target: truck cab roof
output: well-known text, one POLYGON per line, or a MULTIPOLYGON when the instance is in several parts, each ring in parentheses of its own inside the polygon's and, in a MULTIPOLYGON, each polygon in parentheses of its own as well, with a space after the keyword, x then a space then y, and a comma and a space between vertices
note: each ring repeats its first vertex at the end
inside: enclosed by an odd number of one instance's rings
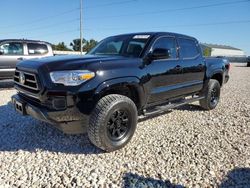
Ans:
POLYGON ((182 37, 186 38, 195 39, 195 38, 190 36, 176 33, 170 32, 136 32, 136 33, 120 34, 115 36, 130 35, 132 36, 137 35, 149 35, 153 36, 168 35, 178 37, 182 37))
POLYGON ((52 45, 48 42, 37 40, 22 39, 0 39, 0 43, 5 42, 10 42, 8 41, 15 42, 19 42, 34 43, 43 43, 52 45))

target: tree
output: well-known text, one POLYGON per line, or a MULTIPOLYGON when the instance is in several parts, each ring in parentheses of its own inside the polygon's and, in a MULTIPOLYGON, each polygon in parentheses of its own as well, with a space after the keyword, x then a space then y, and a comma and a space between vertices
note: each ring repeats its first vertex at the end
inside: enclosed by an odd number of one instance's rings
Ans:
MULTIPOLYGON (((72 45, 73 50, 76 51, 80 51, 80 39, 74 39, 70 44, 71 47, 72 45)), ((86 40, 84 38, 82 42, 84 44, 86 40)))
MULTIPOLYGON (((88 52, 94 47, 95 47, 98 42, 96 40, 92 39, 88 40, 90 41, 83 39, 83 50, 84 52, 88 52)), ((74 51, 80 51, 80 39, 75 39, 70 43, 70 47, 71 45, 74 51)))
POLYGON ((54 50, 63 51, 73 51, 67 47, 64 42, 60 42, 56 45, 52 45, 52 49, 54 50))
POLYGON ((90 50, 96 46, 98 42, 93 39, 92 39, 88 41, 86 41, 86 42, 83 46, 83 51, 89 52, 90 50))
POLYGON ((203 49, 203 55, 208 57, 211 56, 211 48, 207 47, 206 47, 204 48, 203 49))

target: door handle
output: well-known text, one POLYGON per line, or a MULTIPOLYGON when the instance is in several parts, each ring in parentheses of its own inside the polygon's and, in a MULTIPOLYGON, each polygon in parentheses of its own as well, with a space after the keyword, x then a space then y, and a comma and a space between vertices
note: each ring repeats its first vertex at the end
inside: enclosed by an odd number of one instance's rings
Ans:
POLYGON ((198 67, 198 69, 203 69, 203 64, 199 64, 198 67))
POLYGON ((183 70, 181 69, 183 68, 179 65, 177 65, 174 69, 177 71, 183 70))
POLYGON ((18 60, 24 60, 24 58, 23 57, 19 57, 19 58, 16 59, 18 60))

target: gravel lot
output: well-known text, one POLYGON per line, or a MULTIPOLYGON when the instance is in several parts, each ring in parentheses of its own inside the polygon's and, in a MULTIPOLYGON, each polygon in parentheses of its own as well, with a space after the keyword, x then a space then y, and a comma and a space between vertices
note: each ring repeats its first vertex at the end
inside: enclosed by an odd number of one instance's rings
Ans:
POLYGON ((222 89, 222 96, 219 106, 213 111, 202 111, 196 103, 172 110, 163 115, 140 122, 135 135, 126 148, 110 153, 105 153, 91 145, 86 135, 74 136, 68 136, 45 124, 28 117, 23 117, 14 112, 9 102, 15 91, 8 86, 0 89, 0 187, 131 187, 230 187, 250 187, 250 69, 242 64, 235 65, 231 68, 231 77, 229 83, 222 89))

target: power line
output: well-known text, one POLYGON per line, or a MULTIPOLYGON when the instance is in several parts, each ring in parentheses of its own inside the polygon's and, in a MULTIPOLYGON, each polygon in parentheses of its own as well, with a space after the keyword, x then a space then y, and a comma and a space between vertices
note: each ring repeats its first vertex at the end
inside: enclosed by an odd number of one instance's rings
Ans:
POLYGON ((85 7, 86 9, 93 8, 103 7, 116 5, 120 5, 134 2, 139 1, 137 0, 124 0, 126 1, 113 2, 102 4, 97 5, 93 6, 87 6, 85 7))
POLYGON ((239 0, 241 1, 236 1, 226 2, 218 3, 203 5, 188 7, 172 9, 168 9, 153 11, 147 11, 139 13, 131 14, 123 14, 112 16, 108 16, 94 17, 90 17, 85 20, 90 20, 104 18, 114 18, 127 17, 131 17, 144 15, 159 14, 173 12, 183 11, 190 10, 206 8, 222 6, 229 5, 237 4, 242 3, 249 3, 250 1, 250 0, 239 0))
MULTIPOLYGON (((209 26, 226 25, 236 24, 249 23, 250 23, 250 20, 239 20, 237 21, 229 21, 221 22, 205 23, 188 24, 176 25, 172 25, 156 26, 141 27, 138 29, 144 28, 142 29, 152 28, 150 29, 154 28, 153 29, 161 28, 180 27, 192 27, 209 26)), ((98 28, 94 30, 118 30, 129 29, 132 27, 122 27, 120 28, 98 28)), ((133 29, 135 29, 134 26, 133 29)), ((89 30, 91 30, 90 27, 89 30)))
POLYGON ((74 8, 76 9, 73 9, 63 12, 50 16, 43 17, 36 19, 33 20, 29 22, 12 25, 1 27, 0 28, 0 29, 7 28, 13 28, 25 25, 29 25, 35 23, 44 21, 50 19, 64 15, 74 12, 76 12, 76 11, 80 9, 78 8, 74 8))
MULTIPOLYGON (((151 14, 160 14, 168 12, 183 11, 187 10, 200 9, 204 8, 222 6, 235 4, 244 3, 249 3, 250 1, 250 0, 236 0, 238 1, 225 2, 203 5, 188 7, 172 9, 169 9, 154 11, 143 12, 134 14, 127 14, 112 16, 103 16, 100 18, 107 18, 129 16, 135 16, 151 14)), ((223 25, 232 24, 249 23, 250 21, 250 20, 240 20, 238 21, 219 22, 211 23, 199 23, 195 24, 179 25, 169 25, 154 27, 151 26, 147 28, 156 28, 177 27, 195 27, 206 26, 223 25)), ((16 27, 19 25, 23 25, 40 22, 49 19, 74 12, 78 9, 79 12, 80 8, 76 8, 51 16, 49 16, 37 19, 32 21, 28 23, 21 24, 10 26, 7 27, 16 27)), ((75 19, 70 20, 63 22, 57 23, 57 24, 42 26, 20 31, 19 32, 33 31, 36 30, 49 28, 56 27, 59 25, 71 22, 79 21, 79 17, 75 19)), ((125 1, 117 2, 102 4, 98 6, 106 6, 122 4, 131 2, 136 0, 127 0, 125 1)), ((129 29, 125 27, 123 28, 100 28, 97 30, 114 30, 129 29)), ((80 29, 76 30, 66 31, 67 32, 73 32, 80 31, 80 29)), ((61 33, 51 33, 53 34, 48 34, 49 35, 56 35, 61 33)), ((47 34, 45 34, 43 35, 40 36, 47 36, 47 34)), ((90 29, 85 29, 88 30, 92 30, 90 29)), ((142 28, 144 27, 139 27, 142 28)))
MULTIPOLYGON (((209 26, 226 25, 239 24, 250 23, 250 20, 239 20, 237 21, 229 21, 221 22, 205 23, 187 24, 177 25, 173 25, 155 26, 156 27, 152 26, 136 28, 139 29, 148 29, 146 28, 154 29, 179 27, 196 27, 209 26)), ((36 36, 34 37, 42 37, 47 36, 61 34, 66 33, 77 32, 81 30, 79 29, 75 29, 73 30, 65 31, 61 32, 45 34, 36 36)), ((132 27, 123 27, 121 28, 99 28, 95 29, 96 30, 118 30, 129 29, 132 27)), ((94 30, 94 29, 86 28, 85 30, 94 30)), ((80 21, 78 20, 80 19, 76 20, 74 21, 80 21)), ((133 29, 137 29, 135 28, 133 27, 133 29)), ((56 24, 55 26, 57 26, 56 24)), ((38 29, 37 27, 36 29, 38 29)))
POLYGON ((48 36, 52 36, 62 34, 75 32, 79 32, 79 29, 76 29, 72 30, 68 30, 60 32, 54 33, 48 33, 41 35, 39 35, 31 37, 29 38, 38 38, 46 36, 47 37, 48 36))
MULTIPOLYGON (((223 22, 205 23, 190 24, 176 25, 171 25, 159 26, 155 27, 149 26, 148 28, 150 27, 152 29, 171 27, 190 27, 207 26, 225 25, 231 24, 235 24, 250 23, 250 20, 239 20, 237 21, 229 21, 223 22)), ((81 30, 79 29, 73 29, 75 30, 70 30, 54 33, 48 33, 41 35, 34 36, 31 38, 37 37, 37 38, 46 36, 50 36, 62 34, 75 32, 79 32, 81 30)), ((123 27, 125 28, 98 28, 98 30, 113 30, 128 29, 132 27, 126 27, 128 28, 123 27)), ((148 27, 143 27, 146 28, 148 27)), ((90 30, 92 29, 87 29, 90 30)))
POLYGON ((5 33, 1 33, 4 34, 17 34, 22 32, 26 32, 38 30, 42 30, 50 28, 57 27, 60 25, 63 25, 68 23, 72 23, 77 21, 78 23, 79 19, 80 18, 74 18, 76 19, 67 20, 69 21, 60 22, 56 24, 52 24, 44 26, 39 27, 35 27, 23 30, 21 30, 13 32, 9 33, 11 32, 5 33))
MULTIPOLYGON (((9 28, 13 28, 24 25, 29 25, 35 23, 44 21, 50 19, 64 15, 74 12, 79 11, 80 8, 73 8, 75 9, 70 9, 70 10, 59 13, 54 15, 43 17, 33 20, 29 22, 12 25, 1 27, 0 28, 0 29, 9 28)), ((116 5, 124 4, 134 2, 138 0, 127 0, 125 1, 115 2, 102 4, 95 6, 85 7, 87 8, 91 8, 102 7, 116 5)))
MULTIPOLYGON (((139 13, 131 14, 125 14, 113 16, 92 17, 86 19, 86 20, 90 19, 109 18, 116 18, 123 17, 136 16, 152 14, 161 14, 167 12, 183 11, 188 10, 198 9, 212 7, 228 5, 241 3, 245 3, 250 2, 250 0, 241 0, 239 1, 225 2, 212 4, 204 5, 189 7, 173 9, 160 10, 156 11, 151 11, 139 13)), ((67 14, 74 12, 79 11, 80 8, 76 8, 74 9, 73 9, 50 16, 39 18, 27 23, 13 25, 2 27, 0 27, 0 29, 7 28, 12 28, 35 23, 40 22, 67 14)), ((117 2, 102 4, 98 6, 106 6, 122 4, 132 2, 138 1, 136 0, 127 0, 125 1, 117 2)), ((53 24, 53 27, 57 25, 58 24, 53 24)), ((44 26, 47 27, 51 27, 49 26, 44 26)), ((42 28, 44 27, 40 27, 38 28, 42 28)), ((92 9, 94 7, 93 5, 92 9)))

